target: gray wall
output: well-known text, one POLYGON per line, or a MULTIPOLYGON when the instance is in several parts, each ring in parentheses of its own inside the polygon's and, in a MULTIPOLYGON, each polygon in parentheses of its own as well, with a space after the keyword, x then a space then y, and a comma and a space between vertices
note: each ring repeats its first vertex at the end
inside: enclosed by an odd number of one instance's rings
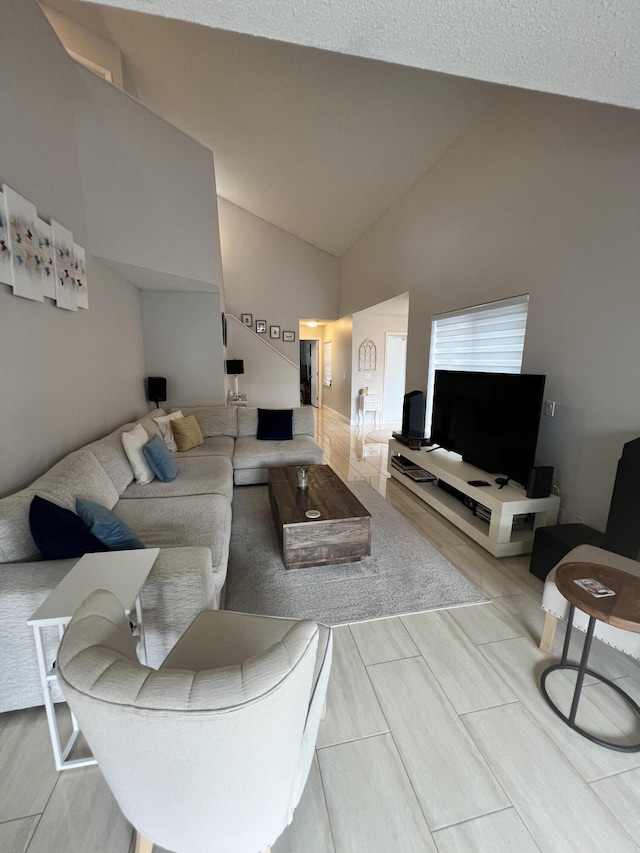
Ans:
POLYGON ((216 290, 222 286, 222 271, 219 243, 216 192, 212 152, 165 121, 124 93, 85 69, 79 69, 81 85, 78 89, 76 119, 78 153, 90 242, 95 256, 198 281, 198 290, 216 290))
POLYGON ((352 380, 351 376, 353 337, 353 322, 351 316, 345 316, 335 322, 322 327, 323 344, 320 348, 319 356, 321 383, 320 398, 322 406, 326 406, 344 417, 347 421, 351 421, 352 407, 352 380), (332 387, 325 386, 323 374, 324 356, 324 345, 325 341, 332 341, 332 387))
MULTIPOLYGON (((13 296, 10 287, 0 284, 0 491, 3 495, 27 483, 65 453, 144 410, 143 378, 144 372, 139 295, 135 288, 88 257, 90 310, 74 313, 57 309, 49 299, 41 304, 13 296)), ((0 76, 0 179, 34 203, 43 219, 53 217, 68 227, 80 244, 88 248, 83 195, 77 159, 72 99, 79 82, 75 64, 68 58, 35 3, 3 0, 3 23, 0 29, 0 52, 3 70, 0 76)))
POLYGON ((426 388, 431 315, 525 292, 531 293, 523 371, 547 374, 546 398, 557 401, 555 419, 542 418, 538 463, 556 466, 568 522, 577 518, 602 529, 606 520, 617 460, 624 442, 640 435, 640 239, 640 114, 634 111, 513 89, 499 97, 419 181, 341 259, 341 315, 350 313, 408 290, 410 295, 407 388, 426 388))
POLYGON ((166 292, 145 291, 141 293, 145 352, 147 375, 166 377, 168 400, 161 405, 166 408, 183 405, 205 405, 224 404, 226 397, 223 368, 220 296, 216 293, 166 292))
MULTIPOLYGON (((212 153, 175 129, 127 96, 79 67, 67 55, 35 1, 3 0, 0 33, 0 179, 35 204, 41 218, 61 221, 87 251, 90 309, 76 313, 60 310, 49 300, 39 303, 14 297, 10 287, 0 284, 0 495, 29 483, 65 453, 148 410, 143 380, 146 375, 140 294, 120 273, 139 273, 146 283, 180 277, 195 289, 214 293, 182 294, 183 307, 205 299, 206 308, 191 311, 188 335, 179 310, 175 324, 166 316, 163 325, 181 333, 175 343, 181 360, 178 374, 192 354, 190 384, 175 382, 174 389, 194 397, 193 402, 219 402, 224 400, 219 286, 222 282, 212 153), (108 267, 98 262, 97 255, 115 263, 108 267)), ((149 364, 159 373, 171 375, 151 347, 149 364)))
POLYGON ((288 330, 296 332, 295 343, 270 338, 269 343, 297 364, 298 358, 298 323, 301 318, 333 319, 338 316, 338 262, 336 258, 225 200, 219 198, 220 228, 226 301, 226 310, 240 318, 241 313, 252 313, 254 331, 256 319, 265 319, 269 325, 280 325, 282 331, 288 330))

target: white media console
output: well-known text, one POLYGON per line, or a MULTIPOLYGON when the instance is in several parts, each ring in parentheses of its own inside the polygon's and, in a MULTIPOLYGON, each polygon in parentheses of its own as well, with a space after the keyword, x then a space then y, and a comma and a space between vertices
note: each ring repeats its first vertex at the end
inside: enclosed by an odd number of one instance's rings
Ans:
POLYGON ((504 557, 531 552, 534 531, 537 527, 553 525, 557 520, 560 498, 554 495, 544 498, 527 498, 523 486, 513 483, 500 488, 494 482, 494 475, 485 472, 463 461, 460 455, 440 449, 410 450, 407 446, 395 440, 389 442, 388 470, 391 476, 400 482, 427 504, 432 507, 495 557, 504 557), (459 498, 439 487, 437 482, 416 482, 392 465, 392 456, 402 455, 470 499, 470 503, 476 502, 482 506, 482 514, 489 518, 488 522, 474 513, 474 508, 466 505, 459 498), (469 480, 487 480, 491 486, 476 487, 469 484, 469 480), (514 516, 530 516, 531 520, 518 519, 514 525, 514 516))

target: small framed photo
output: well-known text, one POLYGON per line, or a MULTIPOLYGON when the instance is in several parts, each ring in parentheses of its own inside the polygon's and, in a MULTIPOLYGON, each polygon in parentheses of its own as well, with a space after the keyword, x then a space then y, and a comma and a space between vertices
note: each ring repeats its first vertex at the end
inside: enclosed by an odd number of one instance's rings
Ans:
POLYGON ((282 334, 282 340, 285 342, 295 342, 295 332, 293 331, 283 331, 282 334))
POLYGON ((270 326, 270 338, 275 339, 280 339, 281 332, 280 327, 279 325, 274 325, 270 326))
POLYGON ((256 333, 263 334, 267 333, 267 324, 266 320, 256 320, 256 333))
POLYGON ((248 313, 244 313, 242 314, 241 315, 241 320, 244 325, 250 327, 253 325, 253 321, 252 314, 248 313))

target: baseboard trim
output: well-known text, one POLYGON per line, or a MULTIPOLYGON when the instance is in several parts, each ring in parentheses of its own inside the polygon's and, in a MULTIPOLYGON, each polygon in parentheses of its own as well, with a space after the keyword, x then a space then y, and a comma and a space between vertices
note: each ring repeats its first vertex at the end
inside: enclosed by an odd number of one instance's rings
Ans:
POLYGON ((350 419, 341 413, 324 404, 323 403, 322 408, 330 412, 334 415, 340 420, 347 424, 352 425, 352 423, 350 419))

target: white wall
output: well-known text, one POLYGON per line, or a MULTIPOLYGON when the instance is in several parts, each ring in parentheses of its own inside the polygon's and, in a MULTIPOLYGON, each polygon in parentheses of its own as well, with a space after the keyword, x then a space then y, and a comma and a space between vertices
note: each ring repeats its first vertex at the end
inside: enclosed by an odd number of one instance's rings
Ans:
POLYGON ((111 73, 113 84, 119 88, 123 89, 123 68, 121 51, 115 44, 82 26, 67 16, 45 4, 41 4, 41 8, 61 41, 67 49, 92 62, 111 73))
MULTIPOLYGON (((144 411, 144 363, 138 290, 88 257, 90 310, 74 313, 57 309, 49 299, 41 304, 13 296, 9 286, 0 286, 0 495, 25 485, 70 450, 144 411)), ((77 65, 67 56, 36 4, 3 0, 3 23, 0 29, 0 50, 3 72, 0 76, 0 179, 34 203, 43 219, 54 217, 72 231, 76 240, 89 249, 82 188, 77 159, 72 98, 78 83, 77 65)))
MULTIPOLYGON (((243 360, 245 373, 238 377, 239 393, 247 395, 248 405, 266 408, 291 408, 300 406, 300 384, 298 344, 296 343, 295 364, 282 355, 268 340, 245 327, 231 316, 228 322, 228 347, 226 358, 243 360)), ((234 377, 228 376, 228 387, 232 392, 234 388, 234 377)))
POLYGON ((226 310, 239 318, 242 313, 252 313, 254 326, 257 319, 265 319, 268 325, 280 325, 281 331, 288 330, 296 332, 296 343, 284 343, 282 339, 269 341, 292 361, 298 362, 298 322, 300 318, 318 318, 331 319, 338 316, 338 262, 336 258, 314 247, 223 199, 219 199, 220 234, 225 286, 226 310))
POLYGON ((408 290, 410 295, 407 387, 425 388, 432 314, 526 292, 531 294, 523 371, 547 374, 546 397, 557 402, 555 419, 542 418, 538 463, 557 467, 567 522, 577 517, 601 530, 605 524, 617 460, 624 442, 640 434, 640 334, 640 189, 640 116, 639 112, 529 92, 509 91, 500 97, 410 190, 341 259, 341 313, 346 314, 408 290))
MULTIPOLYGON (((131 266, 133 274, 142 264, 165 273, 194 278, 193 288, 210 290, 207 312, 194 312, 193 325, 204 326, 195 364, 206 365, 210 349, 213 366, 206 377, 198 373, 198 390, 206 388, 206 402, 220 402, 224 399, 219 287, 222 277, 218 245, 215 189, 211 152, 179 133, 123 93, 80 68, 70 59, 35 1, 3 0, 0 33, 0 179, 35 204, 41 218, 61 221, 87 251, 90 309, 76 312, 60 311, 49 299, 40 304, 13 296, 10 286, 0 285, 0 495, 29 483, 65 453, 148 410, 144 389, 145 365, 139 292, 117 270, 98 263, 96 254, 131 266)), ((179 345, 184 359, 190 343, 184 336, 179 345)))
POLYGON ((141 295, 145 354, 147 375, 167 377, 167 400, 163 407, 186 405, 209 405, 224 404, 226 397, 222 364, 222 342, 220 298, 218 293, 196 293, 143 291, 141 295))
POLYGON ((212 152, 175 128, 127 95, 84 69, 78 69, 82 85, 79 92, 76 119, 78 152, 92 252, 95 256, 198 281, 198 290, 215 291, 223 287, 218 229, 217 204, 212 152))
MULTIPOLYGON (((359 389, 363 387, 369 387, 369 394, 377 394, 383 397, 385 378, 386 336, 387 332, 406 333, 408 322, 408 304, 406 300, 402 300, 406 305, 407 309, 400 314, 384 313, 384 304, 373 309, 354 313, 353 318, 352 386, 352 409, 351 416, 352 420, 356 420, 356 400, 359 389), (360 371, 359 366, 359 347, 368 338, 375 343, 377 351, 377 369, 373 371, 360 371)), ((395 378, 404 385, 405 376, 395 378)))

